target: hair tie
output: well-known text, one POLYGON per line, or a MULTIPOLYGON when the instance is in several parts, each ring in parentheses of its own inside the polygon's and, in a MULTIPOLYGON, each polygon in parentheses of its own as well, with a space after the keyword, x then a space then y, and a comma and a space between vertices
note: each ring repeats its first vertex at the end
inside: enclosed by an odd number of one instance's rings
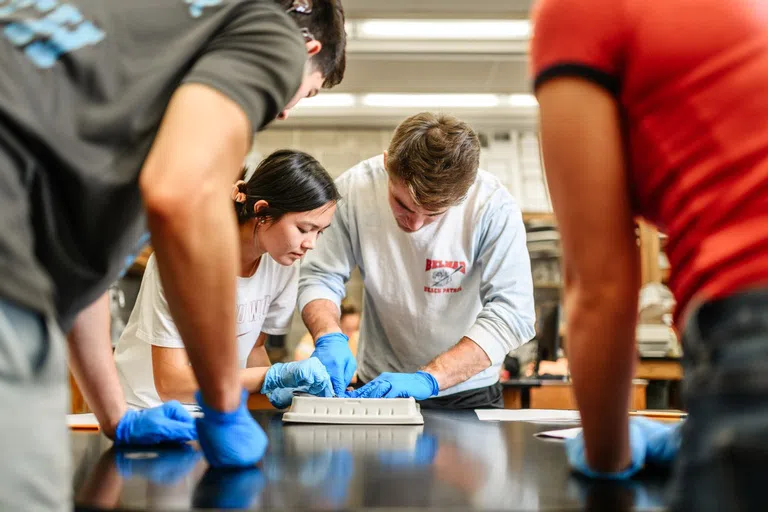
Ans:
POLYGON ((246 193, 241 191, 241 186, 246 184, 246 182, 242 180, 238 180, 233 186, 231 196, 232 200, 238 203, 245 203, 247 198, 246 193))

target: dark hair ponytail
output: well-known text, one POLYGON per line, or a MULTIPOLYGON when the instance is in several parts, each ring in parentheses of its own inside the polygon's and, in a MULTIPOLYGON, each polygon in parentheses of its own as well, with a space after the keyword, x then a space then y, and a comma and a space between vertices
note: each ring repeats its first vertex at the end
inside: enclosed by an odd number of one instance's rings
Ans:
POLYGON ((244 182, 248 170, 244 168, 237 192, 244 194, 244 202, 235 201, 234 205, 240 225, 253 218, 265 219, 275 223, 285 214, 291 212, 304 212, 316 209, 330 202, 337 202, 341 197, 330 175, 316 159, 304 152, 284 149, 273 152, 261 162, 248 181, 244 182), (266 201, 269 205, 258 212, 254 212, 254 204, 261 200, 266 201))

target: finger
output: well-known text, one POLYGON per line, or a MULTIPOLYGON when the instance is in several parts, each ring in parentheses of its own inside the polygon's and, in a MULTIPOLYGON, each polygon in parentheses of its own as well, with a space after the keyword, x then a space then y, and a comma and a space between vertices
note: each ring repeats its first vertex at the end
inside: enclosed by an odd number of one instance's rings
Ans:
POLYGON ((194 423, 194 418, 189 413, 187 409, 177 400, 172 400, 161 405, 167 417, 171 419, 191 424, 194 423))
POLYGON ((186 442, 198 439, 197 432, 194 421, 190 423, 182 421, 173 421, 165 426, 166 430, 166 435, 168 436, 168 440, 174 442, 186 442))
POLYGON ((344 396, 344 392, 346 388, 346 384, 334 377, 330 377, 331 382, 334 393, 338 396, 344 396))
POLYGON ((380 398, 390 392, 392 388, 391 383, 384 381, 378 381, 374 380, 354 392, 353 391, 354 398, 380 398))

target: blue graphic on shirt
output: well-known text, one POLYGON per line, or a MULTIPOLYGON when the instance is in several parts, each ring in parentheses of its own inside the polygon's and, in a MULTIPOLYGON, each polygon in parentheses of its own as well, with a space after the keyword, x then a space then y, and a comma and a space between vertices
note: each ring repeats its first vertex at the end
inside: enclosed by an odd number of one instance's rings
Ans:
POLYGON ((122 279, 133 264, 143 248, 150 240, 151 236, 149 232, 145 232, 140 238, 136 245, 134 251, 124 258, 123 267, 117 279, 122 279))
POLYGON ((201 16, 205 8, 222 4, 222 0, 184 0, 186 4, 189 4, 189 12, 192 17, 197 18, 201 16))
POLYGON ((17 47, 24 48, 24 52, 31 61, 40 68, 51 68, 62 55, 75 51, 84 47, 97 44, 105 38, 106 34, 91 21, 84 18, 82 14, 76 6, 56 0, 0 0, 0 20, 15 13, 18 20, 5 26, 3 33, 6 39, 17 47), (26 12, 18 13, 26 8, 26 12))

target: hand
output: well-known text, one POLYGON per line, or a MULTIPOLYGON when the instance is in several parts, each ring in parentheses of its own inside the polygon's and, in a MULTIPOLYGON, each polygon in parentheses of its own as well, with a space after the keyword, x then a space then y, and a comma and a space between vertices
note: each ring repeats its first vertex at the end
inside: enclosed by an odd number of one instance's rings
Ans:
POLYGON ((133 410, 127 410, 116 427, 115 436, 115 445, 145 445, 161 443, 184 443, 197 438, 194 420, 185 408, 177 401, 173 400, 165 403, 161 406, 139 411, 133 410))
POLYGON ((668 466, 673 462, 679 450, 681 441, 681 429, 684 423, 683 421, 672 424, 658 422, 647 418, 641 417, 632 417, 630 422, 641 429, 646 438, 646 461, 657 466, 668 466))
POLYGON ((645 462, 646 452, 646 439, 642 430, 637 426, 630 422, 629 429, 629 434, 631 458, 629 467, 617 472, 605 473, 593 471, 589 466, 586 457, 583 432, 581 432, 574 438, 566 440, 565 444, 567 457, 570 464, 574 470, 590 478, 614 480, 625 480, 630 478, 643 468, 645 462))
POLYGON ((351 380, 357 368, 356 361, 349 347, 349 338, 345 335, 341 333, 332 333, 319 337, 315 342, 315 349, 311 356, 319 359, 326 368, 331 380, 334 392, 338 396, 344 396, 345 391, 351 380))
POLYGON ((261 393, 268 395, 279 388, 296 388, 314 395, 324 397, 333 397, 333 390, 330 378, 326 369, 317 357, 312 357, 307 360, 288 363, 275 363, 267 371, 261 393))
POLYGON ((272 406, 278 409, 284 409, 289 407, 292 403, 294 391, 301 391, 300 389, 294 388, 277 388, 266 395, 272 406))
POLYGON ((359 389, 345 394, 350 398, 395 398, 412 397, 418 400, 423 400, 437 395, 439 391, 439 386, 435 378, 429 373, 422 371, 414 373, 383 373, 375 379, 359 389))
POLYGON ((266 435, 247 409, 248 392, 243 390, 240 404, 237 410, 230 412, 223 412, 210 408, 205 404, 199 391, 195 394, 205 416, 196 420, 199 443, 211 467, 245 467, 252 466, 261 459, 266 449, 268 442, 266 435))
POLYGON ((591 478, 622 480, 628 479, 641 470, 646 462, 658 465, 669 465, 674 459, 679 449, 680 441, 680 429, 682 422, 675 425, 664 424, 640 417, 632 417, 629 424, 631 459, 630 467, 616 473, 598 473, 589 468, 585 457, 584 442, 582 432, 576 437, 566 441, 566 451, 571 466, 577 471, 591 478))
POLYGON ((121 476, 126 479, 138 475, 143 477, 152 482, 164 485, 174 485, 192 471, 202 456, 201 452, 189 445, 183 445, 175 448, 153 451, 148 458, 146 451, 120 449, 115 452, 115 463, 121 476))

